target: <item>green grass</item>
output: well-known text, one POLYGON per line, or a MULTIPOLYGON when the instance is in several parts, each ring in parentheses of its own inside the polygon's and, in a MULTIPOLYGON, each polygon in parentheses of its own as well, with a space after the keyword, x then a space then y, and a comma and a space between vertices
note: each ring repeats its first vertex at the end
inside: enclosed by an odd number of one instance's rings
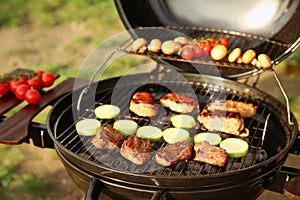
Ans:
POLYGON ((113 1, 109 0, 73 0, 71 1, 63 0, 12 0, 8 1, 4 0, 0 0, 0 26, 20 26, 27 25, 50 26, 54 26, 59 24, 68 22, 77 21, 85 22, 88 24, 93 24, 96 22, 105 22, 103 25, 107 27, 112 26, 112 16, 116 15, 113 1), (110 10, 110 12, 106 11, 110 10))

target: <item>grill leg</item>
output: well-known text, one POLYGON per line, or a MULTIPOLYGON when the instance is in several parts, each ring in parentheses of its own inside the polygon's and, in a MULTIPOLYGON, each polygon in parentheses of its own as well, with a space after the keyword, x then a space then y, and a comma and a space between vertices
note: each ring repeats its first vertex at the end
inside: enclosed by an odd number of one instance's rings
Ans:
POLYGON ((98 200, 101 192, 104 187, 103 183, 97 178, 93 177, 90 182, 88 188, 88 189, 85 196, 85 200, 98 200))

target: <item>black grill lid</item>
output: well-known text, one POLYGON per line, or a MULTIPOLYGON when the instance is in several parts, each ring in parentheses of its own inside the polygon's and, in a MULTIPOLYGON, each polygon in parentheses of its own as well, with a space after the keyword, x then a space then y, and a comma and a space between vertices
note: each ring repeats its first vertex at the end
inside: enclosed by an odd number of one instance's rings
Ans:
MULTIPOLYGON (((249 42, 249 38, 252 40, 259 40, 263 39, 267 43, 278 45, 275 48, 281 48, 279 53, 272 57, 273 66, 276 65, 293 52, 300 45, 300 28, 299 24, 300 16, 300 2, 296 0, 248 0, 243 2, 236 0, 225 1, 217 0, 205 1, 207 0, 192 0, 188 1, 174 0, 159 0, 155 1, 147 0, 132 1, 126 0, 115 0, 116 7, 125 26, 131 33, 134 38, 141 36, 137 30, 147 27, 162 27, 182 32, 193 39, 195 35, 195 31, 190 32, 194 35, 189 35, 189 31, 185 31, 186 29, 199 30, 203 32, 199 35, 215 35, 221 32, 223 36, 233 41, 232 37, 241 36, 245 38, 245 43, 252 44, 257 42, 249 42)), ((218 68, 221 69, 222 76, 230 78, 243 77, 256 74, 260 71, 254 68, 250 70, 246 69, 240 70, 233 70, 229 67, 223 68, 217 63, 218 68), (230 73, 226 72, 228 68, 230 73)), ((255 47, 246 45, 241 47, 244 50, 255 47)), ((189 71, 185 63, 182 71, 189 71)), ((228 51, 240 46, 232 45, 228 51)), ((274 48, 272 45, 269 49, 274 48)))

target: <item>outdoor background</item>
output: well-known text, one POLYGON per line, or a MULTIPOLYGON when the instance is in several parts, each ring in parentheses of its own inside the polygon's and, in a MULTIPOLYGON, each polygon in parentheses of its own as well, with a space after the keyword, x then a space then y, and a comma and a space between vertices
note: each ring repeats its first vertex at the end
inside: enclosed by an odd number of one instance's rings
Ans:
MULTIPOLYGON (((75 77, 82 63, 89 53, 103 41, 113 35, 125 30, 118 16, 112 0, 74 0, 70 1, 64 0, 0 0, 0 74, 7 73, 17 68, 41 69, 61 74, 56 84, 69 77, 75 77)), ((33 199, 37 200, 42 199, 54 200, 58 199, 71 200, 78 200, 83 199, 83 195, 69 178, 65 169, 59 160, 54 150, 37 148, 30 144, 23 144, 14 146, 0 145, 0 199, 11 200, 19 199, 26 200, 33 199)), ((300 96, 299 79, 300 55, 299 50, 287 60, 275 68, 279 75, 289 95, 292 110, 298 119, 300 119, 300 96)), ((266 72, 262 77, 259 87, 284 102, 282 96, 274 79, 270 73, 266 72)), ((47 109, 35 120, 46 123, 47 109)), ((124 59, 122 65, 130 67, 133 61, 124 59)))

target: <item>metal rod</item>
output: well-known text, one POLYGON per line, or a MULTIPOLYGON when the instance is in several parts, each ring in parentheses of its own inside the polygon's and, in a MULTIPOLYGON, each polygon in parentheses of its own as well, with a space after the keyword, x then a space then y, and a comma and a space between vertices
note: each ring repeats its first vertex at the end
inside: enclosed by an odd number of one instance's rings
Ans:
POLYGON ((284 97, 286 102, 287 109, 288 121, 289 125, 294 125, 294 124, 291 120, 291 115, 289 101, 288 97, 278 77, 276 71, 272 69, 271 71, 272 71, 275 78, 284 97))
POLYGON ((265 137, 266 131, 268 124, 270 116, 270 114, 268 114, 264 125, 263 133, 262 137, 261 148, 263 146, 265 137))

